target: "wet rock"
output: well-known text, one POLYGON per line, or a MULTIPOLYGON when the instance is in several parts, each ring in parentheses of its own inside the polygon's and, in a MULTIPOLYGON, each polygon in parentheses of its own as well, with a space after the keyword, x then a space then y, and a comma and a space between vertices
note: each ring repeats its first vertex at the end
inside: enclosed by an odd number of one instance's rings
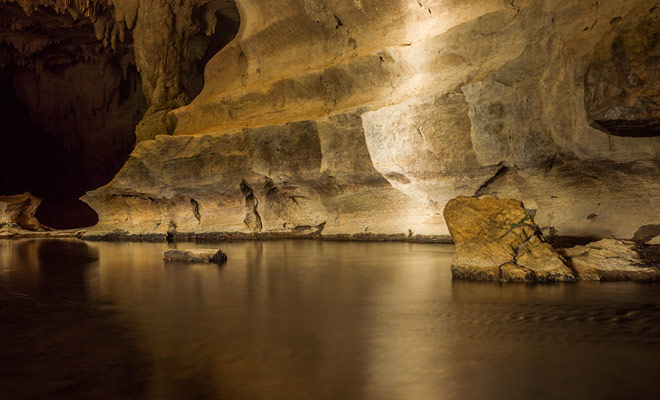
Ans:
POLYGON ((590 243, 584 246, 576 246, 571 248, 558 250, 569 260, 579 279, 590 281, 660 281, 660 246, 640 245, 630 241, 610 239, 604 239, 597 242, 590 243))
POLYGON ((27 192, 22 194, 10 196, 0 196, 0 228, 10 227, 27 229, 28 230, 41 230, 45 227, 39 222, 35 216, 36 210, 41 203, 40 199, 27 192))
POLYGON ((167 261, 196 262, 207 262, 221 264, 225 263, 227 260, 227 255, 222 250, 212 249, 171 249, 164 252, 164 259, 167 261))
POLYGON ((461 196, 449 201, 445 207, 444 214, 451 235, 456 245, 456 250, 452 264, 452 276, 456 279, 514 282, 529 282, 574 281, 575 277, 562 258, 544 239, 539 229, 521 202, 511 199, 499 199, 491 197, 469 197, 461 196))

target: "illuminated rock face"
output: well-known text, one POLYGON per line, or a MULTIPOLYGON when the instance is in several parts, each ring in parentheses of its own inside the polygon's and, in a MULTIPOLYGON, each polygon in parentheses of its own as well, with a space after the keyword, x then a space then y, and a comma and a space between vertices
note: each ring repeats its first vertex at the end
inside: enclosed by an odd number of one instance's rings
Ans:
POLYGON ((368 237, 373 233, 393 235, 401 233, 400 238, 417 234, 433 235, 437 217, 412 199, 393 188, 372 166, 359 119, 359 115, 341 115, 317 122, 309 121, 289 123, 284 125, 192 136, 159 137, 154 141, 141 142, 127 163, 110 185, 87 194, 83 199, 99 212, 100 224, 88 231, 88 237, 109 233, 159 238, 184 237, 191 233, 206 235, 217 233, 239 237, 258 237, 340 235, 353 235, 357 238, 368 237))
POLYGON ((575 277, 561 256, 546 242, 532 217, 519 201, 508 199, 498 199, 490 197, 472 197, 460 196, 449 201, 444 210, 444 215, 456 247, 451 269, 453 278, 462 279, 511 282, 575 282, 575 277))
POLYGON ((207 63, 203 92, 190 104, 172 111, 168 117, 175 136, 140 143, 113 182, 83 198, 100 214, 100 222, 90 235, 119 231, 125 234, 155 235, 224 232, 247 234, 398 235, 448 235, 442 212, 448 200, 459 195, 493 195, 521 199, 547 235, 632 238, 641 226, 660 224, 660 139, 655 133, 657 84, 655 56, 658 44, 653 35, 640 42, 637 38, 658 28, 657 1, 585 1, 534 0, 514 2, 439 0, 284 0, 276 2, 236 0, 242 23, 236 38, 207 63))

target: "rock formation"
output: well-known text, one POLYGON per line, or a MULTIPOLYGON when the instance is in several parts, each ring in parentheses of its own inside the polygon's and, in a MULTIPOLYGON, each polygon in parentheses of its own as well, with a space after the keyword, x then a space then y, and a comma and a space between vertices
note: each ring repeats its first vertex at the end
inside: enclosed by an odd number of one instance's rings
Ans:
POLYGON ((632 242, 609 239, 604 239, 599 241, 582 246, 578 246, 568 249, 563 249, 559 251, 568 258, 579 279, 591 281, 624 281, 628 280, 641 281, 660 281, 660 246, 641 246, 632 242))
POLYGON ((227 255, 220 250, 212 249, 171 249, 164 252, 164 260, 169 261, 176 261, 196 263, 205 263, 209 262, 211 263, 222 264, 227 262, 227 255))
POLYGON ((41 203, 40 199, 27 192, 19 195, 7 196, 0 196, 0 238, 27 237, 54 236, 74 236, 75 232, 54 232, 49 228, 41 224, 35 216, 36 211, 41 203))
POLYGON ((23 194, 11 196, 0 196, 0 226, 14 226, 29 230, 40 230, 45 228, 35 217, 36 211, 42 200, 28 193, 23 194))
MULTIPOLYGON (((457 196, 487 195, 520 199, 535 212, 535 221, 548 238, 567 236, 632 239, 643 227, 660 225, 660 137, 657 133, 657 62, 660 3, 649 0, 583 2, 575 0, 460 1, 456 0, 235 0, 241 23, 236 37, 216 54, 212 32, 223 21, 239 21, 230 1, 98 0, 88 12, 106 54, 126 54, 147 105, 137 131, 138 139, 150 139, 156 134, 174 133, 140 142, 113 181, 83 197, 99 213, 99 223, 88 236, 156 237, 225 234, 253 237, 304 235, 358 238, 446 238, 449 232, 441 214, 448 200, 457 196), (122 38, 133 43, 122 51, 122 38), (203 80, 198 72, 207 59, 203 80)), ((41 0, 19 2, 26 11, 36 4, 60 6, 79 2, 41 0)))
POLYGON ((151 139, 157 134, 167 134, 166 113, 187 103, 200 92, 203 82, 203 68, 210 57, 233 37, 237 28, 238 16, 234 1, 201 1, 23 0, 1 0, 0 6, 0 87, 3 92, 3 103, 9 107, 0 112, 6 124, 0 149, 0 170, 13 170, 8 178, 0 181, 0 194, 12 194, 29 190, 44 198, 46 203, 70 204, 87 191, 108 183, 126 161, 137 140, 151 139))
POLYGON ((469 197, 461 196, 449 201, 444 210, 444 215, 456 249, 451 267, 452 275, 455 279, 463 279, 527 283, 560 281, 569 282, 576 281, 573 272, 566 265, 564 259, 546 242, 532 218, 520 202, 510 199, 498 199, 490 197, 469 197))

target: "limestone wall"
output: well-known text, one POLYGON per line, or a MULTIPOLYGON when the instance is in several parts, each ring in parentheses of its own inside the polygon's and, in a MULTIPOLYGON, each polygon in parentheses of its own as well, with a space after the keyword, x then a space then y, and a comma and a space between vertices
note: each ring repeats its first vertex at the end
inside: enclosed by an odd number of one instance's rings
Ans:
POLYGON ((518 198, 536 213, 537 222, 549 235, 632 238, 641 226, 660 224, 660 127, 658 116, 657 54, 660 50, 660 1, 494 0, 285 0, 275 2, 236 0, 242 21, 237 37, 207 64, 203 92, 191 103, 168 114, 175 136, 140 143, 123 169, 110 184, 83 197, 100 214, 100 222, 89 235, 108 233, 143 234, 235 232, 249 234, 320 232, 325 235, 447 235, 442 213, 445 202, 458 195, 490 194, 518 198))

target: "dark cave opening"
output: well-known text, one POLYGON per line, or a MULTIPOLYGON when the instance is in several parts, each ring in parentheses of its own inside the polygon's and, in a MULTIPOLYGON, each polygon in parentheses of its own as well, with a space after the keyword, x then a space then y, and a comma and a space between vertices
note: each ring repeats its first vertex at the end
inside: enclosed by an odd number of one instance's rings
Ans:
POLYGON ((41 7, 28 15, 14 3, 3 3, 0 7, 0 116, 0 167, 3 172, 0 181, 0 196, 29 192, 43 200, 35 215, 43 225, 56 229, 79 228, 95 225, 99 218, 94 210, 79 199, 87 191, 95 189, 109 182, 126 161, 135 143, 134 129, 146 108, 139 75, 132 62, 132 37, 112 50, 100 45, 90 18, 74 18, 68 14, 60 14, 47 7, 41 7))
MULTIPOLYGON (((99 221, 95 211, 79 199, 86 192, 109 183, 128 158, 135 144, 134 129, 146 106, 140 91, 139 78, 136 71, 129 72, 130 79, 119 79, 119 85, 111 91, 109 104, 103 104, 100 113, 97 105, 89 105, 89 99, 80 94, 88 85, 84 84, 69 93, 74 98, 59 98, 55 96, 50 100, 41 99, 36 111, 41 113, 36 117, 15 89, 20 85, 21 73, 30 75, 32 71, 2 70, 0 74, 0 96, 1 102, 0 119, 3 123, 0 152, 0 167, 3 172, 3 178, 0 182, 0 196, 29 192, 43 200, 35 215, 44 225, 57 229, 81 228, 94 225, 99 221), (57 106, 43 104, 48 101, 58 102, 57 106), (78 102, 84 103, 77 110, 74 104, 78 102), (61 103, 69 103, 62 110, 61 103)), ((53 83, 55 91, 61 85, 70 87, 71 83, 65 77, 61 82, 53 83)), ((87 80, 103 79, 102 75, 91 73, 87 80)))
POLYGON ((47 132, 41 127, 32 121, 28 108, 17 96, 13 84, 13 76, 5 71, 0 76, 0 119, 3 123, 2 144, 0 148, 0 168, 3 172, 3 178, 0 182, 0 194, 8 195, 29 192, 42 199, 42 204, 37 210, 37 218, 47 226, 60 229, 85 227, 96 224, 98 217, 93 209, 78 199, 88 188, 85 182, 83 164, 80 155, 65 148, 60 140, 47 132))
MULTIPOLYGON (((0 167, 3 173, 0 183, 0 196, 29 192, 43 200, 36 215, 42 224, 57 229, 80 228, 95 225, 99 219, 95 211, 79 199, 88 191, 96 189, 110 182, 128 158, 136 143, 136 127, 150 107, 143 92, 142 79, 136 60, 132 32, 127 30, 121 42, 113 43, 111 47, 98 38, 93 21, 102 18, 112 19, 113 8, 104 6, 97 9, 98 15, 91 17, 58 12, 49 7, 38 7, 28 15, 16 2, 0 3, 0 120, 3 124, 0 134, 0 167)), ((208 61, 236 36, 240 23, 240 17, 234 1, 216 0, 205 3, 193 12, 198 32, 190 40, 196 42, 192 47, 197 48, 182 60, 182 84, 192 100, 201 90, 204 83, 204 69, 208 61)))
POLYGON ((221 50, 234 39, 238 32, 240 27, 240 15, 234 0, 214 0, 203 5, 194 11, 193 16, 199 25, 200 29, 199 35, 204 39, 206 49, 204 53, 197 63, 197 69, 191 85, 190 91, 193 98, 197 96, 202 90, 204 83, 204 73, 207 63, 221 50))

